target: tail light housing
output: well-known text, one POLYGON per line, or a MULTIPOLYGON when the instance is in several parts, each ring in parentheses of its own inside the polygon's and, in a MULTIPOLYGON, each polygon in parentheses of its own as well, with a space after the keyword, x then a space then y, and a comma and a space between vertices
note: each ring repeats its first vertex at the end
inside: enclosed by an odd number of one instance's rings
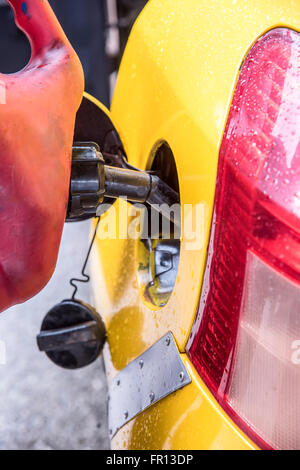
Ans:
POLYGON ((221 147, 212 227, 207 262, 198 313, 187 348, 190 359, 199 373, 219 402, 240 427, 262 448, 295 449, 300 447, 300 336, 300 36, 297 32, 283 28, 277 28, 265 34, 251 49, 242 66, 233 99, 221 147))

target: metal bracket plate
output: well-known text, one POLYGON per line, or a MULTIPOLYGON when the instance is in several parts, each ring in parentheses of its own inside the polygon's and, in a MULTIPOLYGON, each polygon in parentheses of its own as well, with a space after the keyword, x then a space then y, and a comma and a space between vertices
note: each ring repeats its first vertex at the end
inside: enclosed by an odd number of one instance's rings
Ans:
POLYGON ((143 411, 155 403, 167 396, 180 389, 191 382, 190 376, 182 361, 172 334, 173 333, 169 332, 146 351, 120 371, 111 383, 109 391, 109 421, 110 437, 112 438, 120 428, 143 411))

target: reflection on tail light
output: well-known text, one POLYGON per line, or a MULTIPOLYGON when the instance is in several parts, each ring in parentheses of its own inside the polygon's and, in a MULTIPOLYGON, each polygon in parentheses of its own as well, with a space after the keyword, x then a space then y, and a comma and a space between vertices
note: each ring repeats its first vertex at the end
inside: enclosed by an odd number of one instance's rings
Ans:
POLYGON ((242 67, 235 92, 221 148, 215 205, 208 258, 198 313, 187 348, 189 356, 199 373, 220 403, 244 431, 262 447, 285 448, 300 448, 300 442, 300 301, 300 35, 292 30, 279 28, 266 33, 252 48, 242 67))

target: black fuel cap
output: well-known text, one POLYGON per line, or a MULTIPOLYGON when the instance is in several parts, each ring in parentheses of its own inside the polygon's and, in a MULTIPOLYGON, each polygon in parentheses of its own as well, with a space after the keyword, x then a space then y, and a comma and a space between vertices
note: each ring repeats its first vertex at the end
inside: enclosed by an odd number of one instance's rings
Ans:
POLYGON ((51 361, 61 367, 68 369, 77 369, 88 365, 95 361, 101 353, 106 339, 106 333, 105 326, 100 316, 93 307, 81 301, 75 300, 65 300, 55 306, 48 312, 43 321, 40 334, 37 337, 37 343, 40 351, 45 352, 51 361))

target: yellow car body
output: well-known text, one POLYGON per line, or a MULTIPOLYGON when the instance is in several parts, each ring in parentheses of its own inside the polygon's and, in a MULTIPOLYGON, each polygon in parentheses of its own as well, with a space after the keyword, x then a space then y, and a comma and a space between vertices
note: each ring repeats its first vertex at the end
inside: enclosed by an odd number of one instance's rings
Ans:
MULTIPOLYGON (((109 383, 117 373, 169 331, 173 333, 181 356, 191 376, 191 384, 172 394, 152 406, 122 427, 112 440, 112 447, 119 449, 253 449, 257 446, 238 428, 218 404, 193 367, 185 352, 186 344, 196 315, 204 272, 214 199, 219 150, 230 105, 241 65, 252 45, 266 32, 276 27, 286 27, 300 31, 300 2, 295 0, 150 0, 135 24, 129 39, 122 62, 111 109, 111 118, 121 138, 130 164, 142 169, 148 168, 155 148, 162 142, 167 142, 175 158, 179 180, 181 203, 202 206, 201 243, 193 249, 184 249, 189 240, 182 234, 180 258, 176 283, 170 299, 164 307, 158 308, 146 302, 141 294, 137 279, 137 241, 124 239, 105 239, 98 234, 92 259, 93 289, 95 303, 106 324, 108 335, 108 344, 105 351, 105 363, 109 383)), ((118 212, 121 201, 114 204, 113 209, 118 212)))

